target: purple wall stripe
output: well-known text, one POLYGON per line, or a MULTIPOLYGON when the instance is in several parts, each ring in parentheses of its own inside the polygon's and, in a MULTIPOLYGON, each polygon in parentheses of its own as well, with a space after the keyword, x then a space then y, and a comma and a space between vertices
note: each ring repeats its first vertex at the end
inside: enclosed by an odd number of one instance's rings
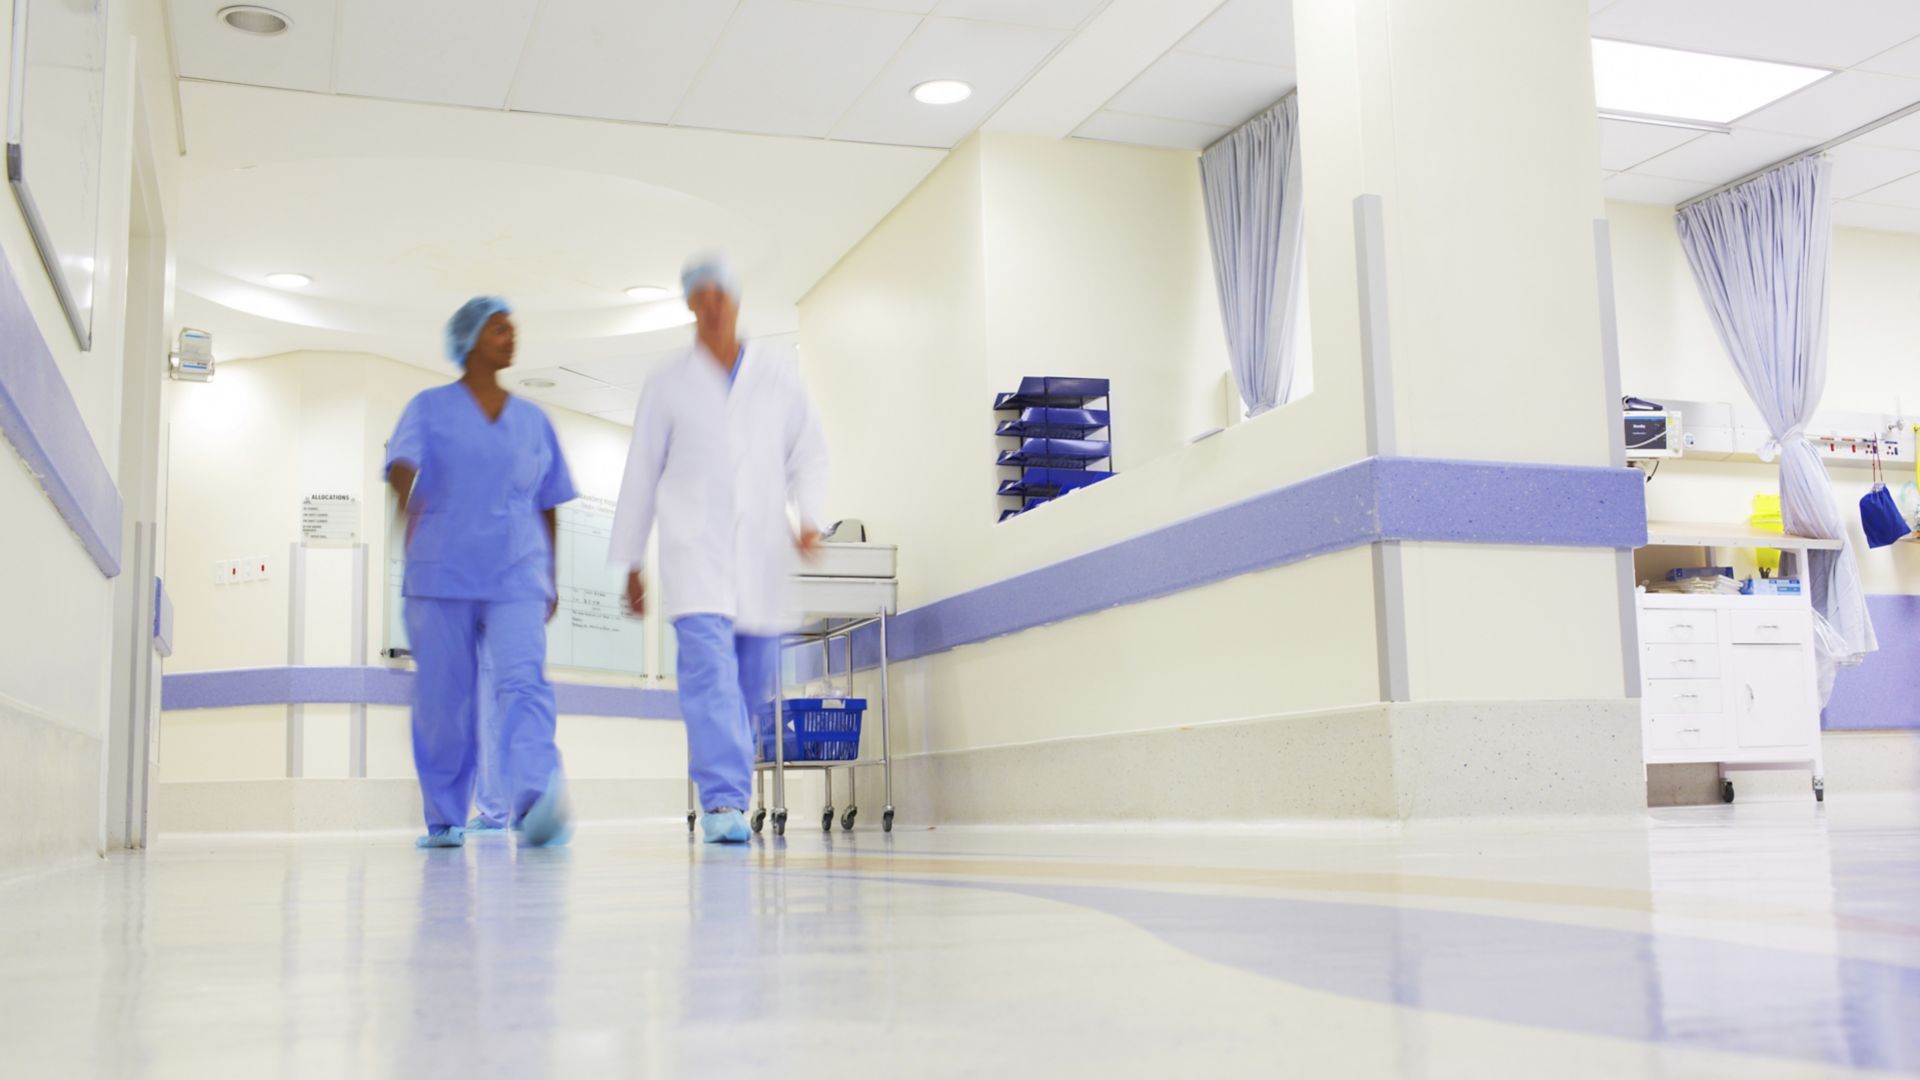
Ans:
MULTIPOLYGON (((163 677, 163 711, 171 711, 290 704, 358 704, 404 706, 410 704, 414 673, 406 669, 367 666, 315 667, 254 668, 168 674, 163 677)), ((676 693, 661 690, 563 683, 555 683, 558 711, 562 714, 665 720, 680 720, 676 693)))
MULTIPOLYGON (((0 258, 0 433, 4 433, 103 574, 112 578, 120 572, 122 502, 112 475, 102 459, 53 356, 5 259, 0 258)), ((105 356, 94 355, 88 362, 109 362, 105 356)))
POLYGON ((1823 714, 1823 728, 1830 730, 1920 730, 1920 595, 1869 595, 1867 601, 1881 647, 1858 666, 1837 671, 1832 698, 1823 714))
MULTIPOLYGON (((1349 465, 1064 561, 903 613, 889 625, 891 659, 906 660, 1124 604, 1138 602, 1367 543, 1390 540, 1585 547, 1634 548, 1647 541, 1643 478, 1633 469, 1377 457, 1349 465)), ((864 666, 878 660, 877 632, 855 634, 855 659, 864 666)))
POLYGON ((164 581, 157 576, 154 580, 155 595, 154 614, 154 639, 156 651, 164 658, 172 655, 173 650, 172 645, 174 614, 171 598, 164 586, 164 581))

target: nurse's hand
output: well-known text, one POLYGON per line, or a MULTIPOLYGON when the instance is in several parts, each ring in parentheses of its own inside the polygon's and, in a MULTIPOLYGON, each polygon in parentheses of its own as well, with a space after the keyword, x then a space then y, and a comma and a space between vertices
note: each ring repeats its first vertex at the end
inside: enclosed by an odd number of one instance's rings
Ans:
POLYGON ((555 617, 557 613, 558 607, 557 599, 549 601, 549 609, 545 620, 550 623, 555 617))
POLYGON ((821 534, 816 530, 809 528, 802 528, 796 540, 796 548, 804 558, 811 559, 819 552, 821 541, 821 534))
POLYGON ((626 599, 628 610, 632 615, 641 616, 645 614, 645 585, 639 572, 630 572, 627 581, 626 599))

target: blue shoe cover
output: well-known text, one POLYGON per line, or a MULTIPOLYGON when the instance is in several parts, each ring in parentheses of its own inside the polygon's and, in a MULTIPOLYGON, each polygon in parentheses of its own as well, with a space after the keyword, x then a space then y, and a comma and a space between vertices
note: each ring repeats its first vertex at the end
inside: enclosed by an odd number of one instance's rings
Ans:
POLYGON ((468 834, 490 834, 507 832, 506 824, 494 822, 480 815, 475 815, 467 824, 464 831, 468 834))
POLYGON ((522 845, 533 847, 555 847, 565 845, 572 835, 571 809, 564 778, 557 770, 550 779, 546 791, 524 816, 519 824, 522 845))
POLYGON ((417 838, 416 846, 423 849, 434 848, 457 848, 463 846, 464 840, 463 829, 458 826, 432 828, 425 836, 417 838))
POLYGON ((707 812, 700 820, 706 843, 747 843, 752 835, 750 827, 743 813, 734 809, 707 812))

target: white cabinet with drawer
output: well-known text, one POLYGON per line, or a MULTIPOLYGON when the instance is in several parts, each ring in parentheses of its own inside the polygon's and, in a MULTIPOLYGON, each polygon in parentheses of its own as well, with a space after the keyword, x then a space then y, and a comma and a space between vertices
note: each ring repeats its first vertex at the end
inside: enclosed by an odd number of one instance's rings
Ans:
POLYGON ((1644 748, 1648 764, 1717 763, 1723 768, 1812 767, 1816 798, 1823 792, 1820 720, 1811 608, 1803 597, 1701 596, 1642 593, 1638 595, 1644 748))

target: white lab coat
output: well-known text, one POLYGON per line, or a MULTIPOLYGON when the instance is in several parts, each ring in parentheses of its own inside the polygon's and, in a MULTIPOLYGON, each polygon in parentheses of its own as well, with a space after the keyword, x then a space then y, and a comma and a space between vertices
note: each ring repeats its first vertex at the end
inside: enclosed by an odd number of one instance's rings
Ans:
POLYGON ((821 529, 828 482, 827 450, 823 433, 799 375, 797 355, 779 344, 748 341, 734 381, 698 344, 654 374, 642 390, 610 540, 610 561, 630 569, 642 569, 656 517, 660 524, 659 573, 665 615, 715 614, 730 617, 741 634, 775 634, 793 629, 799 622, 790 579, 798 567, 790 510, 806 528, 821 529))

